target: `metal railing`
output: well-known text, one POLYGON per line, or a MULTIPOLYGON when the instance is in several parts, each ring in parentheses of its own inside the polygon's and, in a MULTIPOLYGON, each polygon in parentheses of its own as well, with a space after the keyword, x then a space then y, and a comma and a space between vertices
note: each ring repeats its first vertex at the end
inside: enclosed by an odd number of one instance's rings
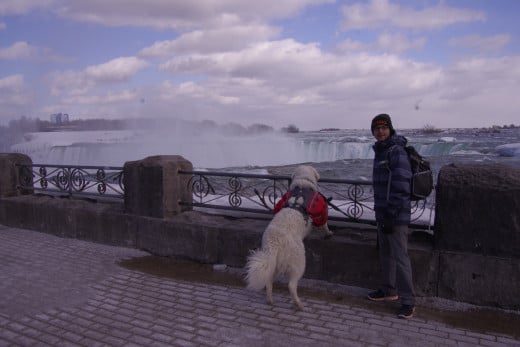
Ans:
POLYGON ((20 180, 18 188, 23 190, 37 192, 52 195, 65 195, 72 196, 74 195, 120 199, 124 198, 123 171, 123 167, 88 166, 52 165, 46 164, 17 164, 20 169, 20 180))
MULTIPOLYGON (((181 205, 202 209, 218 211, 222 214, 226 211, 266 215, 271 215, 277 201, 287 191, 291 181, 291 176, 203 171, 182 171, 178 174, 190 176, 186 188, 192 191, 193 201, 179 201, 181 205)), ((96 198, 114 198, 119 200, 124 198, 123 167, 57 165, 41 164, 17 164, 20 169, 20 180, 18 189, 52 195, 85 196, 96 198)), ((373 208, 373 192, 371 182, 355 180, 322 178, 318 182, 321 193, 326 197, 329 207, 329 220, 343 222, 375 224, 375 216, 373 208)), ((428 199, 412 202, 412 228, 433 230, 432 216, 435 191, 428 199)))
MULTIPOLYGON (((206 171, 179 171, 179 174, 192 176, 187 183, 193 194, 193 201, 182 201, 181 204, 200 208, 262 214, 271 214, 277 200, 287 191, 291 181, 291 177, 287 176, 216 172, 206 171)), ((322 194, 327 198, 329 206, 329 220, 334 221, 371 224, 375 224, 375 216, 373 206, 373 191, 371 182, 343 179, 330 179, 322 178, 318 182, 322 194)), ((411 226, 418 229, 433 229, 432 216, 434 209, 433 201, 435 201, 433 193, 428 199, 412 202, 412 221, 411 226)))

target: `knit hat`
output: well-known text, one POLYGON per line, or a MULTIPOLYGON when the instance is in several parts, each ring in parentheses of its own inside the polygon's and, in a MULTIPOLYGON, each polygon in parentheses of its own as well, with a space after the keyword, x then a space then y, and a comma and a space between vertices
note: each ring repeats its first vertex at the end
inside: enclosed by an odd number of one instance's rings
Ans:
POLYGON ((373 118, 371 125, 371 130, 373 135, 376 126, 388 126, 390 130, 390 134, 393 135, 395 134, 395 131, 392 125, 391 117, 387 114, 379 114, 373 118))

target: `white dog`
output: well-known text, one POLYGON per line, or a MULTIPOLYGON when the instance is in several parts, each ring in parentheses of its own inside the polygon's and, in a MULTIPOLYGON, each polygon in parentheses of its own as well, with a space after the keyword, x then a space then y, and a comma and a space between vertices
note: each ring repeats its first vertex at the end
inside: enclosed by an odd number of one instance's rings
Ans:
POLYGON ((288 287, 293 303, 300 309, 304 308, 297 294, 298 283, 305 271, 305 251, 303 240, 311 231, 313 226, 322 230, 329 238, 332 234, 327 225, 328 214, 327 209, 327 203, 323 196, 318 192, 318 184, 319 174, 312 166, 297 166, 292 176, 292 180, 288 191, 276 205, 274 211, 275 215, 263 234, 261 249, 251 252, 246 265, 246 273, 247 289, 260 290, 266 288, 267 303, 273 304, 272 291, 273 281, 280 276, 285 275, 289 277, 288 287))

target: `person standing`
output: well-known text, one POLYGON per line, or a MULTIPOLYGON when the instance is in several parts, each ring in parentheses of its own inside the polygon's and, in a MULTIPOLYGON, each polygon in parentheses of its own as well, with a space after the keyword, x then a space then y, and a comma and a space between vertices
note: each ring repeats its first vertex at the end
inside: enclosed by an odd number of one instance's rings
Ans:
POLYGON ((376 217, 379 248, 379 255, 382 273, 382 282, 379 290, 368 293, 368 299, 374 301, 391 301, 400 299, 401 305, 397 317, 407 319, 413 317, 415 310, 415 293, 413 284, 411 263, 408 253, 408 227, 411 217, 410 185, 412 174, 410 163, 405 148, 407 141, 405 137, 397 135, 392 125, 391 117, 387 114, 379 114, 372 119, 371 130, 376 142, 373 147, 375 154, 373 169, 374 208, 376 217))

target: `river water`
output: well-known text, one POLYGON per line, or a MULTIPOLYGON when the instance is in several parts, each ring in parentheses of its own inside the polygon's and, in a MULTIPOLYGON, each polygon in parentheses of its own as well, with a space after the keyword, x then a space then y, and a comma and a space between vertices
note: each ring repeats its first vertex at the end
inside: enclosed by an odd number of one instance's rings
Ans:
MULTIPOLYGON (((276 132, 252 135, 237 135, 202 131, 198 129, 160 129, 153 132, 142 130, 106 131, 78 131, 26 134, 25 141, 11 146, 12 151, 29 155, 34 163, 72 165, 123 166, 126 161, 139 160, 152 155, 181 155, 192 162, 195 168, 216 171, 233 171, 253 173, 290 174, 294 165, 305 163, 315 166, 323 177, 362 180, 370 180, 373 155, 372 145, 375 141, 368 130, 311 131, 288 134, 276 132)), ((520 168, 520 128, 505 129, 445 129, 441 132, 428 133, 418 130, 403 130, 398 133, 404 135, 417 150, 431 162, 436 176, 441 167, 453 163, 487 163, 502 164, 520 168), (511 146, 510 151, 496 149, 505 145, 511 146)))

